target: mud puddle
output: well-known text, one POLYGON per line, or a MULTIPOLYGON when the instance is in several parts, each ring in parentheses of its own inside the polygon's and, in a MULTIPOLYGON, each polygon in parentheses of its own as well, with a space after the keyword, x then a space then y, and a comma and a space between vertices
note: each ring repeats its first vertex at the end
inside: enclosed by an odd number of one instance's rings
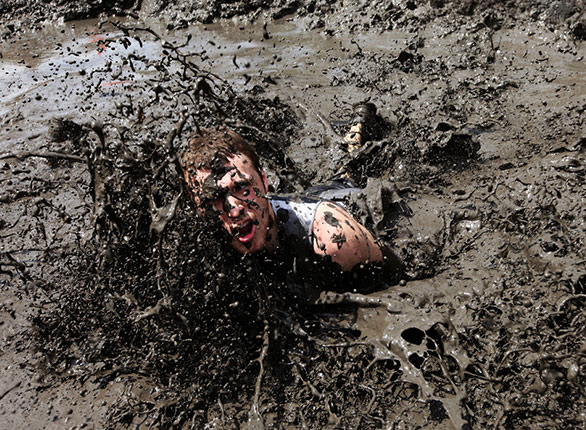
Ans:
POLYGON ((114 27, 94 21, 66 24, 3 46, 2 209, 2 360, 7 369, 0 392, 3 413, 11 428, 38 422, 48 428, 74 427, 253 428, 507 427, 514 428, 581 426, 585 418, 568 405, 583 405, 584 334, 583 330, 584 258, 584 46, 537 23, 501 30, 471 26, 455 32, 434 26, 417 32, 330 36, 317 30, 307 31, 303 19, 267 23, 235 20, 168 33, 148 22, 154 32, 137 29, 131 20, 114 27), (174 153, 163 144, 187 110, 199 111, 184 121, 187 129, 197 123, 225 121, 257 138, 276 187, 283 172, 293 172, 311 181, 326 179, 344 166, 363 185, 376 178, 397 183, 398 198, 416 212, 384 231, 410 266, 403 284, 371 294, 325 294, 321 311, 309 312, 273 284, 278 274, 241 261, 217 261, 221 248, 192 221, 189 209, 181 206, 160 237, 148 234, 153 211, 162 214, 178 193, 176 173, 164 168, 174 153), (385 136, 351 155, 341 149, 330 120, 351 118, 351 103, 370 97, 389 128, 385 136), (34 317, 42 352, 31 358, 30 321, 34 317), (75 126, 49 124, 53 118, 66 118, 86 128, 66 133, 75 126), (184 90, 199 81, 195 92, 184 90), (196 66, 185 65, 185 54, 196 66), (93 157, 99 149, 108 157, 93 157), (72 153, 80 159, 59 158, 72 153), (48 150, 62 155, 47 158, 48 150))

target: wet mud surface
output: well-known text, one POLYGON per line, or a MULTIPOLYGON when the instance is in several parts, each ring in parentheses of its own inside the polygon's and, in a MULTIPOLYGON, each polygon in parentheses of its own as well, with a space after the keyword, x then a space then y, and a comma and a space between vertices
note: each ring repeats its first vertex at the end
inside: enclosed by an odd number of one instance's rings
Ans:
POLYGON ((486 429, 576 429, 585 427, 586 313, 585 199, 586 141, 586 74, 583 2, 374 2, 366 6, 324 2, 220 3, 162 5, 158 2, 86 2, 83 10, 74 2, 5 2, 0 5, 5 30, 1 46, 0 217, 0 428, 331 429, 486 429), (269 255, 243 259, 229 251, 217 226, 197 220, 182 188, 177 160, 193 129, 226 124, 256 145, 274 192, 295 192, 343 173, 366 190, 349 202, 352 212, 405 261, 399 282, 332 279, 316 295, 303 294, 311 285, 292 286, 281 263, 269 255), (377 107, 364 144, 351 149, 341 139, 356 115, 351 106, 367 99, 377 107))

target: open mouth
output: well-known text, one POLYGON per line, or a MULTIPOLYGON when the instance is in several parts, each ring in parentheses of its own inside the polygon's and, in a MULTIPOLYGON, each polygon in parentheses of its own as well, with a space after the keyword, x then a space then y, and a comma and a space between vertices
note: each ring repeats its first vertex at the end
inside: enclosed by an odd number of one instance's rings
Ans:
POLYGON ((242 225, 237 228, 236 236, 239 241, 245 243, 251 241, 254 236, 256 228, 255 224, 251 220, 242 225))

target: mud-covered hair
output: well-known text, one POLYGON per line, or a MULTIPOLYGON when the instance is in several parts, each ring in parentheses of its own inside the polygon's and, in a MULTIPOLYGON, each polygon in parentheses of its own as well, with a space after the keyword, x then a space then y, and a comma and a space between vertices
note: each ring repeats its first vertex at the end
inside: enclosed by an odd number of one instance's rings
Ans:
POLYGON ((187 148, 181 157, 181 166, 184 172, 186 178, 191 188, 195 185, 193 174, 198 170, 207 169, 214 170, 219 164, 223 165, 227 159, 238 154, 242 154, 250 160, 253 167, 262 175, 262 170, 259 158, 254 149, 246 142, 242 136, 230 129, 223 127, 218 129, 212 128, 201 128, 190 137, 187 148))

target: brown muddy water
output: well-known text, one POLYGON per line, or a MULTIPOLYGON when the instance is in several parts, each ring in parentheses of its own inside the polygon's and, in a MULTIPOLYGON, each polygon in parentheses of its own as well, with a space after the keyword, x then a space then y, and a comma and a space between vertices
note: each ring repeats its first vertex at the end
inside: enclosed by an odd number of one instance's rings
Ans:
MULTIPOLYGON (((237 19, 170 32, 157 22, 111 24, 92 20, 56 25, 3 42, 0 82, 1 253, 0 362, 0 428, 243 428, 582 428, 585 424, 586 337, 584 331, 586 203, 585 172, 586 46, 542 22, 524 22, 494 30, 472 21, 457 31, 441 25, 425 26, 416 32, 394 31, 333 35, 309 29, 302 18, 253 23, 237 19), (356 334, 338 337, 292 323, 278 334, 241 334, 249 346, 234 353, 248 364, 234 365, 245 377, 241 386, 212 391, 207 403, 177 394, 198 392, 197 385, 214 378, 221 363, 194 378, 168 375, 150 361, 158 352, 160 338, 148 338, 160 322, 150 317, 169 305, 160 297, 141 297, 139 289, 116 286, 153 275, 130 268, 128 279, 113 276, 104 290, 91 290, 88 273, 70 274, 58 260, 91 266, 78 250, 100 247, 98 268, 108 271, 107 249, 109 229, 101 223, 109 207, 119 208, 121 199, 150 200, 159 216, 173 198, 154 199, 156 189, 138 197, 111 185, 132 176, 116 133, 123 129, 160 143, 186 113, 185 107, 199 111, 186 128, 198 121, 222 122, 264 139, 259 147, 275 190, 321 181, 344 169, 366 190, 365 199, 373 213, 357 211, 404 259, 407 269, 400 284, 369 293, 323 291, 320 298, 321 326, 356 334), (352 119, 352 104, 370 98, 387 127, 384 136, 349 154, 342 147, 334 122, 352 119), (148 321, 143 329, 144 348, 116 349, 114 338, 148 321), (128 323, 117 330, 105 323, 84 327, 80 314, 99 320, 92 303, 128 323), (46 331, 54 308, 80 329, 46 331), (389 202, 408 206, 412 215, 383 220, 389 202), (205 75, 217 102, 201 83, 189 100, 177 89, 198 83, 205 75), (89 296, 103 292, 103 301, 93 303, 75 288, 76 275, 89 296), (185 73, 185 64, 168 58, 190 59, 199 71, 199 78, 185 73), (102 150, 112 163, 99 164, 100 132, 105 134, 102 150), (145 363, 143 368, 130 359, 133 353, 145 363), (104 200, 100 201, 99 178, 103 178, 104 200)), ((179 244, 183 230, 171 223, 169 236, 179 244)), ((196 342, 197 330, 184 339, 176 336, 166 343, 196 342)), ((208 346, 229 364, 239 359, 208 346)), ((227 275, 230 292, 244 280, 227 275)), ((121 234, 120 244, 132 243, 131 233, 121 234)), ((155 249, 150 266, 161 260, 155 249)), ((191 262, 209 260, 196 253, 191 262)), ((107 278, 95 275, 95 286, 107 278)), ((185 373, 202 371, 195 365, 185 373)))

